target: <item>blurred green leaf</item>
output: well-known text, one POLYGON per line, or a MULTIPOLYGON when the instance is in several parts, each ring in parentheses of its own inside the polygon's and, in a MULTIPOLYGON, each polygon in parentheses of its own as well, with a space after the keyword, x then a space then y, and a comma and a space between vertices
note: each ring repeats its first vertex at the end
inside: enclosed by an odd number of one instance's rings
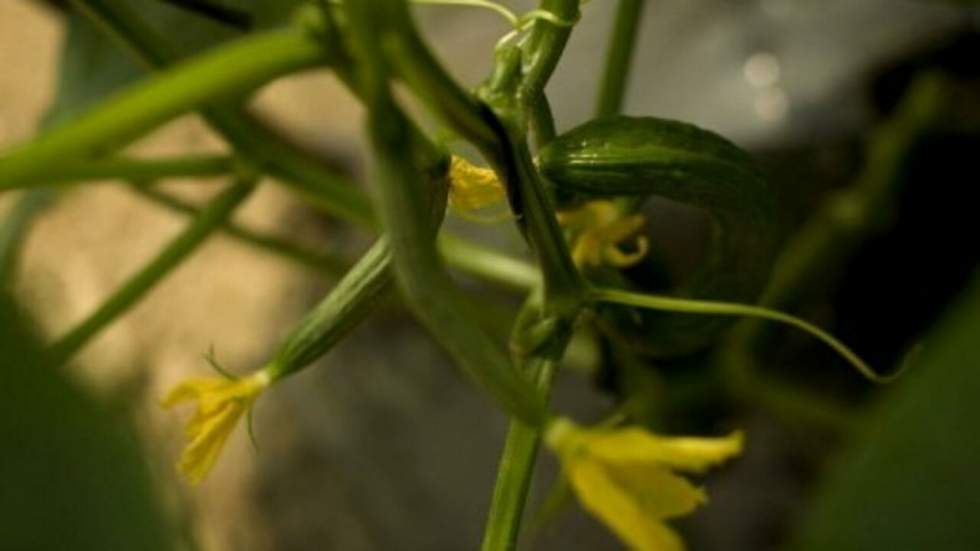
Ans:
POLYGON ((38 342, 17 317, 9 301, 0 295, 0 468, 0 550, 50 551, 171 550, 174 546, 153 490, 136 435, 127 418, 93 399, 63 373, 54 369, 42 360, 38 342))
POLYGON ((846 452, 820 491, 793 549, 800 551, 904 551, 938 550, 965 551, 980 549, 980 523, 976 522, 980 506, 980 431, 977 427, 980 410, 980 279, 929 337, 909 372, 879 405, 854 447, 846 452))
MULTIPOLYGON (((59 79, 55 100, 47 116, 46 126, 72 117, 131 82, 147 75, 147 71, 132 54, 81 15, 69 12, 65 21, 66 33, 60 60, 59 79)), ((241 30, 160 0, 122 0, 150 26, 180 46, 180 55, 189 56, 212 47, 222 42, 242 36, 241 30)), ((218 5, 238 10, 251 16, 254 30, 272 27, 285 23, 301 0, 228 0, 213 2, 218 5)))
POLYGON ((146 74, 145 70, 134 59, 104 36, 101 32, 80 16, 72 15, 66 18, 66 30, 59 63, 59 74, 55 99, 46 116, 44 126, 51 126, 75 116, 126 84, 146 74))

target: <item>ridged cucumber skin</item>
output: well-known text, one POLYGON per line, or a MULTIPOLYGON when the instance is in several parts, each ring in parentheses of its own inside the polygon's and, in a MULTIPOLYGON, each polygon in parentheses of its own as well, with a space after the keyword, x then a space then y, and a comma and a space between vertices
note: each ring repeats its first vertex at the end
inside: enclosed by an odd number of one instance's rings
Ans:
MULTIPOLYGON (((670 293, 680 297, 749 303, 755 303, 768 281, 779 240, 779 224, 773 193, 763 172, 748 153, 720 135, 688 123, 660 118, 619 116, 591 121, 560 136, 539 152, 538 163, 543 176, 554 186, 556 195, 567 204, 595 198, 659 196, 703 209, 711 215, 714 226, 712 243, 704 261, 691 281, 670 293)), ((620 331, 644 351, 658 357, 681 356, 698 350, 713 342, 731 320, 710 317, 644 311, 638 315, 611 315, 620 331)), ((631 282, 639 290, 643 290, 643 282, 631 282)))

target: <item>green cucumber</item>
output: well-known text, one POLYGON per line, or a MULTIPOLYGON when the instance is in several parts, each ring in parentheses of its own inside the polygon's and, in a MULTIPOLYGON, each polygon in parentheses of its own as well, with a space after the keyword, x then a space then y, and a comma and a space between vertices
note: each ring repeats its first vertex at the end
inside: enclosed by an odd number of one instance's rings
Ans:
MULTIPOLYGON (((768 280, 777 248, 779 231, 774 198, 764 174, 749 154, 721 136, 687 123, 650 117, 636 118, 619 116, 591 121, 560 136, 539 152, 538 161, 541 172, 555 187, 556 195, 567 204, 597 198, 659 196, 703 209, 711 215, 714 225, 711 247, 698 271, 689 283, 672 291, 679 297, 751 303, 756 301, 768 280)), ((617 327, 650 354, 663 357, 678 356, 698 350, 713 341, 729 321, 715 318, 673 314, 644 312, 637 315, 614 316, 617 327)), ((641 289, 644 282, 632 282, 641 289)))

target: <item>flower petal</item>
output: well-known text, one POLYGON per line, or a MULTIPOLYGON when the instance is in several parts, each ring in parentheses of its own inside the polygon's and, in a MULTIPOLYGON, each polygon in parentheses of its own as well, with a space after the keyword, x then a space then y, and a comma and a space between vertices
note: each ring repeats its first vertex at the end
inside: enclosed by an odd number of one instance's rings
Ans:
POLYGON ((185 449, 178 464, 179 469, 188 479, 193 484, 198 484, 212 468, 231 433, 237 425, 238 421, 244 412, 243 408, 233 404, 228 404, 220 413, 203 420, 197 427, 197 433, 192 436, 192 440, 185 449))
POLYGON ((207 378, 198 378, 184 381, 175 386, 160 402, 161 407, 170 408, 181 402, 194 400, 207 393, 212 392, 220 388, 225 382, 219 379, 207 378))
POLYGON ((639 262, 645 257, 649 250, 649 241, 645 236, 639 236, 636 241, 636 251, 629 253, 623 251, 619 248, 618 243, 609 244, 603 251, 606 262, 610 265, 616 267, 629 267, 639 262))
POLYGON ((675 474, 660 464, 639 463, 604 465, 609 479, 623 490, 635 502, 637 507, 649 518, 664 519, 674 518, 689 514, 708 501, 707 496, 703 489, 692 484, 684 478, 675 474))
POLYGON ((619 242, 628 238, 634 234, 646 224, 645 218, 641 215, 632 215, 616 219, 611 221, 601 229, 603 235, 609 242, 619 242))
POLYGON ((742 452, 744 436, 740 430, 723 437, 716 438, 704 437, 666 437, 655 435, 636 427, 606 431, 591 431, 585 436, 590 452, 606 461, 617 464, 657 462, 674 469, 698 473, 705 471, 708 467, 718 464, 742 452))
POLYGON ((609 471, 597 463, 586 459, 579 459, 566 464, 565 468, 568 473, 574 489, 583 507, 602 521, 624 542, 632 549, 639 551, 683 551, 685 547, 678 535, 655 516, 647 513, 641 502, 636 500, 635 496, 609 476, 609 471))

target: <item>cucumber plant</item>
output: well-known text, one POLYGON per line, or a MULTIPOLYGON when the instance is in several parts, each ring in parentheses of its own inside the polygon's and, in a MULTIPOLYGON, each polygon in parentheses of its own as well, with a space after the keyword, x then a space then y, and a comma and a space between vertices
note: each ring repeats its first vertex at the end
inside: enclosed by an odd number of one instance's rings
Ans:
POLYGON ((217 229, 317 269, 346 273, 282 343, 275 355, 248 376, 192 379, 177 386, 163 404, 197 403, 180 469, 198 483, 217 461, 224 441, 263 392, 328 352, 393 289, 456 363, 511 420, 482 545, 485 550, 514 549, 538 447, 543 441, 561 460, 563 472, 581 503, 632 548, 648 550, 682 549, 682 540, 664 521, 693 511, 706 496, 676 472, 701 472, 740 453, 744 441, 740 431, 721 437, 658 437, 624 413, 605 425, 585 428, 551 410, 548 398, 552 381, 576 330, 586 327, 638 354, 661 358, 686 357, 716 343, 731 317, 746 316, 793 325, 824 341, 869 380, 885 381, 835 337, 794 316, 753 305, 767 285, 776 254, 779 215, 766 177, 749 154, 719 135, 680 121, 618 116, 642 0, 622 0, 605 73, 597 118, 559 135, 544 90, 582 13, 581 0, 542 0, 539 7, 521 16, 490 0, 415 0, 419 3, 485 7, 503 15, 514 28, 496 44, 492 73, 474 90, 463 89, 434 55, 412 21, 411 2, 404 0, 324 0, 302 3, 167 1, 197 14, 249 32, 186 57, 179 52, 179 36, 163 34, 128 0, 70 0, 69 7, 120 42, 157 73, 0 155, 0 190, 39 189, 106 178, 134 184, 147 198, 191 215, 189 227, 84 321, 48 346, 53 360, 65 364, 96 335, 141 298, 217 229), (365 129, 371 147, 373 200, 325 161, 285 141, 246 109, 248 94, 271 80, 312 68, 329 69, 366 108, 365 129), (234 211, 266 176, 286 186, 315 208, 378 235, 376 243, 353 265, 262 236, 228 222, 234 211), (630 269, 648 259, 649 242, 642 234, 644 201, 655 196, 681 201, 710 214, 713 237, 704 261, 691 282, 667 295, 655 295, 630 269), (124 147, 179 115, 197 111, 231 146, 229 156, 136 160, 125 155, 124 147), (532 263, 454 236, 441 229, 448 205, 464 214, 497 203, 517 225, 533 256, 532 263), (499 343, 470 313, 449 269, 458 269, 526 294, 507 343, 499 343), (152 187, 166 178, 227 175, 233 183, 199 210, 152 187), (442 125, 437 131, 417 124, 391 92, 395 83, 404 85, 442 125), (447 131, 479 152, 481 160, 465 159, 439 140, 447 131), (283 4, 297 7, 291 18, 282 19, 283 4))

